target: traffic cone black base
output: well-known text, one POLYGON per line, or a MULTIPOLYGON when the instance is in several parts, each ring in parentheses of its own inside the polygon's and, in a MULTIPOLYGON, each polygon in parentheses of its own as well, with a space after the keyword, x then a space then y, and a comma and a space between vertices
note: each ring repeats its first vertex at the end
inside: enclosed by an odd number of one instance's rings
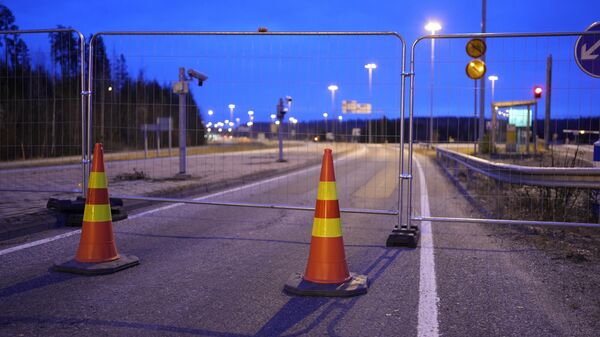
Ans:
POLYGON ((284 291, 290 294, 302 296, 336 297, 349 297, 367 293, 368 287, 368 279, 366 275, 357 275, 354 273, 350 273, 351 278, 347 281, 339 284, 329 284, 315 283, 304 280, 303 275, 299 273, 293 273, 284 286, 284 291))
POLYGON ((52 269, 56 271, 84 275, 99 275, 115 273, 124 269, 138 265, 140 263, 138 257, 131 255, 126 255, 120 254, 119 258, 113 261, 98 263, 92 263, 78 262, 73 258, 65 262, 59 263, 55 263, 52 269))
POLYGON ((404 225, 399 227, 397 225, 387 239, 386 244, 387 247, 401 247, 416 248, 418 244, 420 236, 420 232, 418 226, 409 226, 404 225))

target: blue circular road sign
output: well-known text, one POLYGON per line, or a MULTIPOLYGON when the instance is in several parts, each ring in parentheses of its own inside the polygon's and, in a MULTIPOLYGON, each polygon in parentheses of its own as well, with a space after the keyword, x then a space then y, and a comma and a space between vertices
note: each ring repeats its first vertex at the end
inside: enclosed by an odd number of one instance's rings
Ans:
POLYGON ((588 32, 598 32, 598 34, 586 35, 580 36, 576 43, 574 53, 576 62, 582 71, 593 77, 600 78, 600 22, 595 22, 585 30, 588 32))

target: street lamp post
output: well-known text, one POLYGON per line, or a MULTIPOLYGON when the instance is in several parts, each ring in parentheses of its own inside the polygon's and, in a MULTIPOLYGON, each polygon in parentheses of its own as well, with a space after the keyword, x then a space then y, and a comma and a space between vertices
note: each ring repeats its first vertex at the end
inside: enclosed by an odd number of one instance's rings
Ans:
MULTIPOLYGON (((369 100, 371 101, 372 99, 372 76, 373 70, 377 68, 377 65, 373 63, 369 63, 364 66, 368 71, 368 75, 369 93, 369 100)), ((372 144, 372 124, 371 119, 369 116, 368 125, 368 142, 372 144)), ((372 104, 372 102, 369 102, 370 103, 372 104)))
POLYGON ((247 112, 249 117, 249 123, 248 121, 247 125, 249 128, 249 138, 252 139, 252 125, 255 123, 253 122, 254 116, 254 111, 250 110, 247 112))
MULTIPOLYGON (((434 71, 435 49, 435 39, 431 38, 431 51, 430 74, 430 110, 429 133, 429 145, 432 146, 433 142, 433 105, 434 83, 434 71)), ((425 26, 425 30, 431 32, 431 35, 435 35, 436 31, 441 30, 441 25, 437 22, 431 21, 425 26)))
POLYGON ((492 105, 491 103, 492 108, 491 115, 492 115, 491 136, 491 151, 494 152, 495 148, 496 139, 497 117, 497 108, 494 104, 495 82, 496 81, 498 80, 498 76, 494 75, 490 75, 487 79, 491 81, 491 99, 492 105))
POLYGON ((229 121, 232 122, 234 121, 233 115, 234 115, 235 104, 229 104, 228 107, 230 110, 230 117, 229 121))
POLYGON ((340 115, 338 117, 338 132, 340 135, 340 139, 343 140, 342 136, 341 135, 342 130, 340 129, 342 129, 342 125, 343 117, 344 116, 340 115))
POLYGON ((364 68, 368 70, 368 76, 369 92, 371 95, 372 87, 372 76, 373 70, 377 68, 377 65, 373 63, 369 63, 364 66, 364 68))
POLYGON ((331 91, 331 104, 332 112, 334 111, 335 101, 335 91, 337 91, 339 89, 337 85, 333 84, 328 86, 328 90, 331 91))

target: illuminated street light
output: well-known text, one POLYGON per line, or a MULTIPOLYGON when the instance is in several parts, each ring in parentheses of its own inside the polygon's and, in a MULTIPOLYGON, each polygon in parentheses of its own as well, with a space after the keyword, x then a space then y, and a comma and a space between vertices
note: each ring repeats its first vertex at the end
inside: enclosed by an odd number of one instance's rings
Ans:
POLYGON ((495 81, 499 80, 498 79, 498 76, 494 75, 490 75, 487 79, 491 81, 492 94, 491 92, 492 104, 494 101, 495 85, 495 81))
POLYGON ((109 92, 113 90, 112 86, 109 86, 108 89, 109 92))
POLYGON ((250 127, 254 124, 252 123, 254 122, 250 121, 248 123, 247 121, 247 126, 250 127))
POLYGON ((335 97, 335 91, 337 91, 339 89, 337 85, 333 84, 332 84, 328 86, 328 90, 331 91, 331 96, 332 110, 334 109, 335 97))
POLYGON ((276 120, 275 123, 276 125, 280 125, 280 121, 278 120, 276 120))
POLYGON ((374 63, 369 63, 364 66, 364 68, 368 70, 368 79, 369 89, 369 93, 371 93, 372 87, 372 76, 373 70, 377 68, 377 65, 374 63))
POLYGON ((276 114, 272 114, 271 113, 270 118, 274 120, 276 118, 276 114))
POLYGON ((328 113, 326 111, 324 114, 323 112, 323 117, 326 118, 328 117, 328 113))
POLYGON ((343 120, 343 116, 339 115, 341 116, 338 116, 338 120, 341 122, 343 120))
POLYGON ((228 107, 230 110, 230 120, 232 121, 234 120, 233 115, 235 107, 236 107, 235 104, 229 104, 228 107))
MULTIPOLYGON (((430 147, 433 142, 433 105, 434 83, 434 71, 435 39, 431 38, 431 48, 430 81, 430 110, 429 133, 429 141, 430 147)), ((430 21, 424 28, 432 34, 430 35, 435 35, 436 31, 442 30, 441 24, 434 21, 430 21)))
POLYGON ((208 115, 211 116, 215 113, 214 112, 213 110, 208 110, 208 115))
POLYGON ((436 32, 437 31, 441 30, 442 28, 440 23, 435 21, 429 21, 425 27, 424 26, 425 30, 432 32, 431 33, 431 35, 434 35, 436 32))

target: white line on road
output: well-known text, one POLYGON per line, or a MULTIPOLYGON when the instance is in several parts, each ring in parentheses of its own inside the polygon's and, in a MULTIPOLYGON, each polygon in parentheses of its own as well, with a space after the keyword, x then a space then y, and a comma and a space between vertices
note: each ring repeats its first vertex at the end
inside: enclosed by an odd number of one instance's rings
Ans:
MULTIPOLYGON (((420 227, 421 234, 420 255, 420 270, 418 320, 417 333, 418 337, 435 337, 439 336, 438 321, 438 301, 435 268, 433 240, 433 235, 430 221, 422 221, 420 227)), ((430 216, 430 212, 427 188, 425 176, 422 167, 417 159, 413 158, 417 168, 420 179, 421 213, 422 216, 430 216)))
MULTIPOLYGON (((264 184, 285 179, 297 175, 304 174, 312 170, 318 169, 322 165, 318 164, 298 171, 256 182, 219 192, 196 198, 193 200, 198 201, 208 199, 254 187, 261 184, 264 184)), ((32 247, 40 245, 71 236, 72 236, 81 232, 81 230, 77 230, 71 232, 65 233, 51 237, 16 246, 2 250, 0 250, 0 256, 32 247)), ((184 203, 177 203, 141 212, 128 217, 128 219, 134 219, 158 212, 185 205, 184 203)), ((356 153, 347 154, 336 160, 336 162, 343 161, 352 156, 357 157, 363 155, 366 151, 365 147, 361 147, 361 149, 356 153)))
POLYGON ((24 249, 36 246, 43 244, 60 239, 72 236, 81 232, 81 230, 77 230, 65 233, 51 237, 39 240, 13 247, 5 249, 0 251, 0 256, 7 254, 24 249))

